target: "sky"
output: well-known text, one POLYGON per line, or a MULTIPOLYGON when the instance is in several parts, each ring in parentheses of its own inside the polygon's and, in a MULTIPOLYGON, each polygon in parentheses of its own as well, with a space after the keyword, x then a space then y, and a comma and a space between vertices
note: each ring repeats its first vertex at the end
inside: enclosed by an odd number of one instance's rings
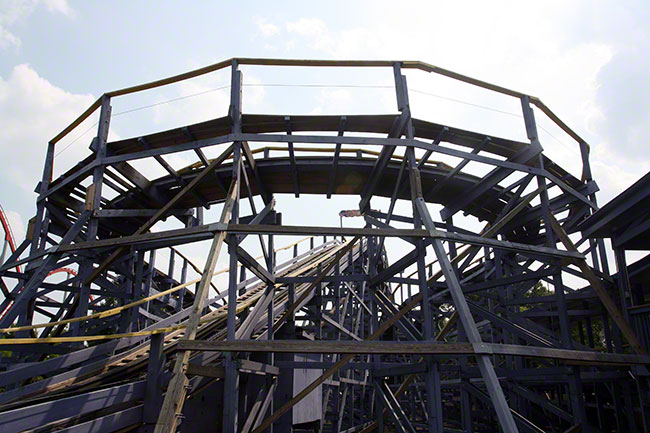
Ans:
MULTIPOLYGON (((418 60, 537 96, 590 144, 593 174, 600 187, 599 200, 601 206, 650 170, 650 156, 646 142, 650 126, 650 29, 650 5, 640 1, 603 1, 383 2, 218 2, 126 1, 96 2, 61 0, 0 0, 0 202, 10 219, 17 237, 22 240, 28 220, 35 214, 35 187, 41 176, 47 142, 88 107, 103 92, 165 77, 233 57, 418 60)), ((294 114, 321 113, 396 113, 391 71, 244 67, 244 112, 294 114), (294 88, 267 85, 327 83, 331 88, 294 88)), ((149 92, 115 99, 109 139, 125 138, 222 116, 227 112, 229 75, 225 71, 149 92)), ((509 138, 525 140, 519 101, 423 72, 407 71, 414 117, 509 138)), ((282 197, 286 221, 302 221, 308 213, 320 225, 338 225, 338 210, 355 207, 359 197, 339 197, 325 204, 319 198, 305 197, 300 206, 282 197), (315 207, 324 207, 322 212, 306 212, 315 207)), ((541 143, 548 155, 573 174, 580 175, 578 144, 537 112, 541 143)), ((87 155, 96 119, 88 120, 57 145, 55 177, 87 155)), ((194 162, 187 154, 168 158, 175 169, 194 162)), ((152 178, 163 174, 160 167, 149 165, 136 167, 152 178)))

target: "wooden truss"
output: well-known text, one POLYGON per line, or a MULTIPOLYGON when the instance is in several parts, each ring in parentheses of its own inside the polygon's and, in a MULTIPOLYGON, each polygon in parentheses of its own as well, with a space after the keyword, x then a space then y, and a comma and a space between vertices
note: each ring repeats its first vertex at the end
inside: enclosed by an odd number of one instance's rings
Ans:
POLYGON ((252 433, 315 430, 324 432, 415 431, 539 432, 546 431, 648 431, 648 353, 637 326, 628 322, 628 274, 610 272, 602 238, 583 236, 585 220, 598 209, 586 142, 536 98, 420 62, 235 59, 155 82, 106 93, 48 144, 42 181, 38 187, 37 211, 26 238, 2 266, 0 417, 2 432, 37 431, 97 432, 140 431, 161 433, 214 431, 252 433), (294 116, 242 114, 242 97, 244 65, 323 67, 392 68, 398 113, 385 115, 294 116), (146 136, 108 142, 112 98, 169 84, 225 68, 232 70, 229 116, 146 136), (435 73, 520 100, 528 142, 513 141, 412 118, 405 69, 435 73), (283 225, 274 194, 321 194, 323 201, 335 194, 359 194, 365 228, 349 228, 283 225), (577 142, 583 161, 583 178, 577 179, 545 156, 538 136, 533 105, 577 142), (56 143, 98 109, 100 120, 91 155, 57 179, 51 179, 56 143), (176 247, 203 241, 212 242, 203 267, 190 261, 176 247), (307 236, 308 241, 291 245, 291 258, 278 264, 276 240, 288 236, 307 236), (173 168, 164 157, 189 150, 195 153, 199 162, 181 170, 173 168), (161 166, 168 175, 148 180, 131 162, 144 159, 161 166), (215 285, 216 263, 225 249, 229 259, 227 286, 215 285), (407 252, 388 263, 386 239, 401 239, 409 245, 407 252), (79 268, 76 276, 55 284, 48 279, 49 272, 64 266, 79 268), (479 178, 463 169, 471 162, 491 166, 488 174, 479 178), (459 211, 485 223, 483 231, 462 226, 459 211), (203 210, 216 204, 222 208, 218 221, 205 221, 203 210), (255 258, 245 245, 246 237, 259 238, 260 258, 255 258), (167 217, 179 222, 182 228, 150 231, 167 217), (433 160, 439 154, 462 159, 455 168, 433 160), (411 203, 411 213, 402 216, 394 212, 398 199, 411 203), (375 197, 389 198, 386 210, 370 204, 375 197), (156 263, 157 252, 168 252, 168 268, 156 263), (220 156, 209 160, 203 150, 216 147, 220 156), (433 202, 442 206, 439 219, 430 213, 433 202), (34 320, 37 313, 48 319, 44 324, 34 320), (243 200, 247 200, 250 213, 242 211, 243 200))

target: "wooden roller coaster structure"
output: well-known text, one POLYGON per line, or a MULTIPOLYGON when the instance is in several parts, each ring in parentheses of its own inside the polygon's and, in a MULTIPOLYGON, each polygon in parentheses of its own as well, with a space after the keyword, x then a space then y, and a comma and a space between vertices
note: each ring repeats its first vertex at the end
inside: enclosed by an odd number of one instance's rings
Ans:
POLYGON ((632 293, 627 272, 611 273, 603 238, 584 234, 597 206, 587 143, 537 98, 417 61, 327 61, 236 58, 159 81, 105 93, 74 122, 48 143, 35 214, 24 239, 0 266, 3 316, 0 320, 0 431, 5 432, 239 432, 543 432, 648 431, 648 344, 629 312, 632 293), (243 65, 355 68, 387 68, 393 72, 397 111, 393 114, 359 115, 259 115, 242 113, 243 65), (227 68, 231 71, 229 112, 225 117, 157 133, 108 142, 112 98, 159 87, 227 68), (527 141, 510 140, 412 118, 404 70, 432 72, 520 100, 527 141), (285 225, 276 207, 275 194, 318 194, 325 200, 337 194, 358 195, 365 228, 319 226, 285 225), (577 179, 544 154, 537 130, 533 106, 575 140, 582 157, 582 176, 577 179), (91 155, 54 180, 52 176, 56 144, 98 109, 99 121, 91 155), (204 264, 195 264, 176 247, 197 242, 210 243, 204 264), (164 158, 187 150, 196 154, 197 163, 175 170, 164 158), (160 165, 168 175, 150 180, 134 167, 134 160, 160 165), (404 240, 409 250, 389 263, 386 251, 392 238, 404 240), (491 167, 486 175, 477 177, 463 168, 471 162, 491 167), (481 231, 464 225, 457 213, 470 215, 485 225, 481 231), (307 237, 279 252, 276 240, 294 236, 307 237), (217 220, 207 222, 203 210, 213 205, 221 212, 217 220), (72 270, 64 282, 47 278, 57 269, 72 270), (431 159, 440 154, 461 160, 455 167, 431 159), (163 219, 173 220, 178 228, 150 230, 163 219), (397 200, 410 202, 410 213, 396 214, 397 200), (218 256, 228 255, 228 269, 216 271, 218 256), (250 246, 256 241, 262 257, 253 257, 250 246), (433 203, 442 207, 439 218, 430 212, 433 203), (225 284, 212 282, 218 273, 224 274, 225 284), (163 251, 169 266, 160 266, 163 251), (207 158, 206 148, 220 156, 207 158))

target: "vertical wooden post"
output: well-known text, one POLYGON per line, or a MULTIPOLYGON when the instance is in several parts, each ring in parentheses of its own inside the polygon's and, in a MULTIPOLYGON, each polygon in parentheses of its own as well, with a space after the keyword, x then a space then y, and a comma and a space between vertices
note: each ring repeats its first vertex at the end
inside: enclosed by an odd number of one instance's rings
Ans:
MULTIPOLYGON (((226 352, 224 363, 225 370, 224 391, 224 397, 223 422, 223 433, 237 433, 238 427, 239 379, 238 366, 237 366, 234 352, 226 352)), ((230 268, 229 269, 229 282, 227 312, 227 340, 231 341, 235 339, 236 325, 237 285, 237 267, 238 261, 237 257, 238 235, 229 235, 228 246, 230 268)), ((233 123, 233 133, 241 133, 241 110, 242 76, 237 60, 233 60, 231 71, 231 97, 229 113, 233 123)), ((241 166, 241 142, 235 142, 233 152, 232 179, 240 184, 241 166)), ((236 191, 233 209, 230 219, 231 223, 237 223, 239 214, 239 186, 236 191)))

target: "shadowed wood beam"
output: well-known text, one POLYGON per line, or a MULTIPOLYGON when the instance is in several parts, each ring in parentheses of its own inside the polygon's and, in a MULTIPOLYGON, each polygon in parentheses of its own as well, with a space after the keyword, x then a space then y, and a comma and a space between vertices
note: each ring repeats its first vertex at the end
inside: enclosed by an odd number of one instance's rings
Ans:
MULTIPOLYGON (((262 433, 267 428, 324 382, 332 376, 357 355, 349 354, 344 356, 322 375, 289 400, 281 407, 263 421, 252 433, 262 433)), ((400 319, 404 315, 421 303, 422 295, 418 294, 396 314, 382 323, 378 329, 372 334, 366 338, 366 341, 372 341, 377 339, 382 335, 400 319)))
MULTIPOLYGON (((455 310, 454 312, 447 322, 443 328, 433 340, 438 342, 443 341, 445 337, 451 330, 456 323, 458 318, 458 314, 455 310)), ((395 398, 399 398, 417 378, 417 374, 410 374, 399 387, 394 394, 395 398)), ((377 428, 377 421, 373 421, 370 425, 367 426, 362 430, 358 433, 368 433, 372 431, 377 428)), ((383 416, 387 415, 387 409, 384 409, 383 416)), ((424 359, 420 358, 419 363, 424 359)))
POLYGON ((273 326, 272 332, 276 332, 283 324, 300 306, 311 293, 318 284, 320 284, 329 273, 339 262, 354 246, 360 238, 359 235, 351 240, 348 244, 339 251, 335 257, 323 270, 318 276, 315 281, 311 283, 308 287, 301 295, 280 317, 273 326))
MULTIPOLYGON (((181 412, 189 381, 186 375, 190 356, 190 351, 182 351, 177 353, 172 378, 169 384, 155 428, 155 433, 170 433, 176 430, 177 416, 181 412)), ((219 254, 224 243, 226 232, 220 231, 215 234, 213 240, 204 269, 201 280, 197 288, 191 314, 189 318, 181 341, 193 340, 196 336, 199 324, 209 290, 209 284, 213 276, 219 254)), ((238 180, 234 179, 230 187, 230 191, 219 221, 224 222, 229 220, 236 201, 238 189, 238 180)))
MULTIPOLYGON (((295 59, 232 58, 180 74, 146 83, 108 92, 104 95, 111 97, 125 95, 163 86, 196 77, 231 66, 234 59, 241 65, 295 66, 316 67, 392 67, 396 63, 400 63, 402 68, 409 69, 416 69, 445 76, 449 78, 463 82, 499 93, 518 98, 527 95, 523 93, 461 74, 433 65, 418 61, 370 60, 317 60, 295 59)), ((580 136, 567 125, 537 97, 530 96, 530 102, 535 105, 563 130, 579 143, 585 143, 588 152, 590 147, 580 136)), ((101 105, 103 94, 86 110, 76 119, 62 131, 49 141, 54 145, 96 111, 101 105)))
MULTIPOLYGON (((133 234, 140 235, 147 231, 167 213, 180 199, 184 197, 186 193, 192 191, 195 186, 224 161, 225 161, 232 152, 234 146, 230 145, 226 150, 198 175, 182 189, 171 199, 154 215, 133 234)), ((91 274, 84 282, 85 286, 89 284, 110 266, 114 262, 127 251, 127 247, 119 247, 103 262, 91 274)))
MULTIPOLYGON (((596 293, 612 319, 613 319, 636 353, 643 355, 648 353, 638 338, 635 332, 624 317, 613 300, 610 296, 602 282, 588 265, 584 259, 575 259, 571 261, 579 268, 583 275, 589 282, 596 293)), ((577 251, 577 249, 567 234, 553 215, 549 213, 549 220, 552 228, 560 240, 569 251, 577 251)))

